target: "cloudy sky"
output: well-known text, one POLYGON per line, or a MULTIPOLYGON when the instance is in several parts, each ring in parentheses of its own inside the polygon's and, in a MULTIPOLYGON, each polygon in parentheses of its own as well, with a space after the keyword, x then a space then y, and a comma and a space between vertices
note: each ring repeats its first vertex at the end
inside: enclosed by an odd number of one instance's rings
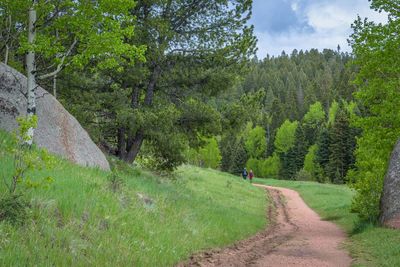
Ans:
POLYGON ((347 44, 347 39, 352 31, 350 26, 357 16, 366 17, 377 22, 384 22, 386 16, 370 9, 368 0, 253 0, 253 15, 251 22, 255 27, 255 33, 258 39, 258 55, 260 59, 268 55, 280 55, 283 49, 289 54, 293 49, 304 50, 314 48, 322 49, 327 48, 336 49, 339 44, 343 51, 352 51, 347 44))

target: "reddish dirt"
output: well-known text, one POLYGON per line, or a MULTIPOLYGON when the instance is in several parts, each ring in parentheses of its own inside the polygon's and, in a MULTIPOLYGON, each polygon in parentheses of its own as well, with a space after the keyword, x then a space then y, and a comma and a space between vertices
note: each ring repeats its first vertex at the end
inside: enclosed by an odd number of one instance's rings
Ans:
POLYGON ((177 266, 308 266, 333 266, 338 267, 351 265, 351 259, 346 251, 341 247, 346 238, 345 233, 331 222, 324 221, 312 210, 306 205, 297 192, 289 189, 256 185, 268 189, 272 204, 267 212, 267 216, 271 222, 267 229, 248 239, 240 241, 232 246, 222 249, 205 252, 192 256, 189 261, 180 264, 177 266))

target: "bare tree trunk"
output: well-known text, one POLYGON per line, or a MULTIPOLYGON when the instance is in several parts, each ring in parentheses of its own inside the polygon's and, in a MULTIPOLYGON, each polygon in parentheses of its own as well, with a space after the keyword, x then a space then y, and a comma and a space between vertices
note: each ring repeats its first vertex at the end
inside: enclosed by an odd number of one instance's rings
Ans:
POLYGON ((56 91, 57 85, 57 75, 54 75, 53 80, 53 94, 54 98, 57 98, 57 89, 56 91))
MULTIPOLYGON (((136 158, 139 152, 144 140, 144 132, 143 128, 142 128, 137 131, 137 132, 132 141, 132 143, 128 149, 128 152, 125 160, 128 162, 133 163, 136 158)), ((146 94, 144 101, 145 106, 151 106, 152 104, 154 93, 155 86, 161 72, 161 68, 159 65, 155 65, 155 66, 151 75, 150 80, 147 87, 146 94)), ((134 97, 138 97, 135 94, 134 97)))
POLYGON ((9 46, 7 43, 5 46, 5 55, 4 64, 8 65, 6 64, 8 64, 9 52, 9 46))
MULTIPOLYGON (((36 113, 36 102, 35 100, 36 80, 35 51, 29 51, 26 56, 27 80, 27 116, 30 117, 34 116, 36 113)), ((36 35, 35 22, 36 24, 36 0, 33 0, 33 4, 29 10, 29 16, 28 39, 28 44, 33 45, 35 41, 36 35)), ((34 129, 32 126, 28 131, 28 135, 29 139, 27 142, 28 145, 32 145, 34 133, 34 129)))
POLYGON ((9 56, 9 52, 10 48, 8 43, 11 37, 12 18, 10 14, 8 17, 8 22, 6 24, 8 28, 8 35, 6 39, 5 50, 5 55, 4 64, 8 65, 9 56))
POLYGON ((133 163, 137 156, 143 143, 144 139, 144 135, 142 130, 140 129, 136 135, 135 136, 131 145, 128 153, 126 156, 125 160, 130 163, 133 163))

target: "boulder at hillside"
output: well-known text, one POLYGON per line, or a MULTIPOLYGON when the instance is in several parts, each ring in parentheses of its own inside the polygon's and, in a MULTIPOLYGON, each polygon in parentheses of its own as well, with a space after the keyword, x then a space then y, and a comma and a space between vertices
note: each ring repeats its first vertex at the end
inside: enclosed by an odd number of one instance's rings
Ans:
MULTIPOLYGON (((84 166, 97 167, 106 170, 111 169, 105 156, 102 152, 91 139, 88 134, 74 117, 50 94, 39 86, 36 91, 38 126, 35 132, 34 141, 38 146, 46 148, 49 152, 57 154, 73 162, 84 166)), ((21 115, 26 115, 27 98, 26 77, 12 68, 4 64, 0 63, 0 128, 11 132, 17 127, 16 118, 21 115)))
POLYGON ((383 225, 388 227, 400 229, 400 141, 399 139, 392 153, 387 173, 384 180, 384 186, 380 204, 381 208, 380 221, 383 225))

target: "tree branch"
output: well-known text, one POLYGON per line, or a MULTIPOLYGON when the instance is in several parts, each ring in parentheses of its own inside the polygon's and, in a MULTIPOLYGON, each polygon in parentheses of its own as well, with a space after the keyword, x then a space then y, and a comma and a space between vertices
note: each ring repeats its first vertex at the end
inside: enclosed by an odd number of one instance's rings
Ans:
POLYGON ((42 80, 48 78, 52 77, 56 75, 62 70, 64 66, 64 62, 66 58, 67 57, 69 56, 76 45, 77 43, 77 39, 75 38, 69 49, 63 56, 60 63, 57 67, 56 70, 50 73, 39 76, 38 79, 42 80))

